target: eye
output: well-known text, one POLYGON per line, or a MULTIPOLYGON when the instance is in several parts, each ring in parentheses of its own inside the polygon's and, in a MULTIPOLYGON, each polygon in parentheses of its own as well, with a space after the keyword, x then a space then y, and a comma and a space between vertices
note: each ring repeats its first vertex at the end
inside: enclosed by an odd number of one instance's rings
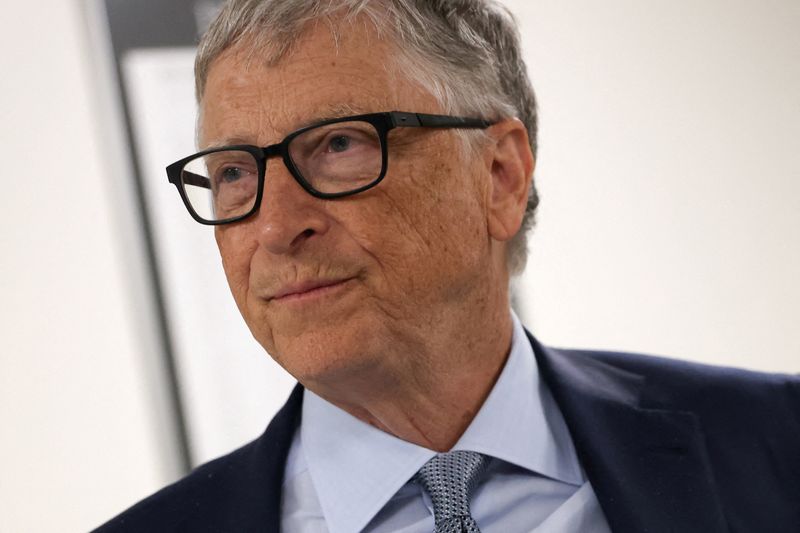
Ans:
POLYGON ((242 178, 246 172, 242 169, 238 167, 228 167, 223 169, 222 169, 219 175, 221 181, 225 183, 231 183, 236 181, 242 178))
POLYGON ((350 148, 352 140, 349 136, 343 135, 339 135, 330 139, 328 146, 328 151, 340 153, 346 151, 350 148))
POLYGON ((224 164, 215 169, 213 173, 215 183, 220 186, 241 183, 245 180, 256 177, 256 170, 247 165, 232 162, 230 163, 224 164))

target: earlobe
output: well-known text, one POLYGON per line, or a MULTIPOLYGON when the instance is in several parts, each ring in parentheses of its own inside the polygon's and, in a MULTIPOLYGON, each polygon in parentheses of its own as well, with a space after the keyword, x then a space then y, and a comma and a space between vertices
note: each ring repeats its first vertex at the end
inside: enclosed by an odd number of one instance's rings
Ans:
POLYGON ((490 171, 491 177, 491 193, 489 197, 488 216, 488 229, 491 237, 500 241, 506 241, 512 238, 521 227, 532 179, 535 162, 531 151, 526 128, 519 119, 511 118, 497 123, 490 128, 489 133, 494 139, 490 171))

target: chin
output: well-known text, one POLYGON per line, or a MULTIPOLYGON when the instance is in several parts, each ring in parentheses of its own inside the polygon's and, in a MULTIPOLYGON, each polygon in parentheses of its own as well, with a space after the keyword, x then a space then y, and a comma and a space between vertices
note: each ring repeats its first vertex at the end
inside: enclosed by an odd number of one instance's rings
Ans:
POLYGON ((304 328, 300 331, 274 331, 270 345, 262 344, 277 363, 304 385, 313 388, 313 384, 320 383, 328 384, 349 381, 369 373, 369 370, 379 364, 381 352, 375 327, 368 327, 367 321, 351 320, 346 323, 333 323, 304 328))

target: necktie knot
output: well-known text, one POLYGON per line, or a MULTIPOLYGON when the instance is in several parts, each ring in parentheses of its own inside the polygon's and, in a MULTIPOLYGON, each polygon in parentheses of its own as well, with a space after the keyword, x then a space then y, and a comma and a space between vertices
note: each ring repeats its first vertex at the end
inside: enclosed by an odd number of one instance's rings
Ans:
POLYGON ((480 476, 486 468, 486 457, 479 453, 467 451, 453 451, 435 456, 422 467, 414 478, 430 495, 434 510, 434 518, 436 525, 436 532, 478 532, 477 526, 470 514, 470 498, 479 481, 480 476))

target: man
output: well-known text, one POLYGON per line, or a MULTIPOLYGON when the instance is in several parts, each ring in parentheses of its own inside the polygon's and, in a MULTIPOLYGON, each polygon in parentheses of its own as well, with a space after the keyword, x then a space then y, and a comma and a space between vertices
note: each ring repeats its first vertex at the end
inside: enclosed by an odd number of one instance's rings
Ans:
POLYGON ((642 356, 548 349, 529 335, 509 309, 508 278, 522 268, 537 198, 531 184, 536 146, 535 104, 511 17, 489 0, 340 0, 236 0, 228 3, 201 43, 196 63, 200 152, 167 168, 193 218, 213 226, 232 294, 255 338, 300 384, 259 440, 204 466, 112 520, 98 531, 426 531, 652 532, 797 531, 800 526, 800 383, 796 378, 714 368, 642 356))

